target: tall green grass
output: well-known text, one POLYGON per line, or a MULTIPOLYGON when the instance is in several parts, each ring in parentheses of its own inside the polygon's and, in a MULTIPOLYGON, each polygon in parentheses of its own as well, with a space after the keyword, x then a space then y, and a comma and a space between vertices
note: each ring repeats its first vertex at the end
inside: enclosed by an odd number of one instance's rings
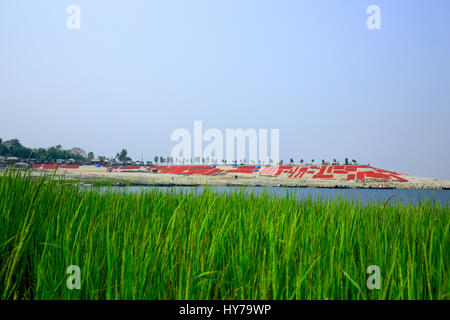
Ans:
POLYGON ((153 190, 141 193, 115 193, 111 191, 81 190, 72 184, 47 178, 33 179, 18 172, 9 172, 0 178, 0 298, 5 299, 449 299, 449 206, 426 201, 413 205, 396 202, 363 205, 343 200, 319 200, 310 198, 300 201, 293 196, 277 198, 240 191, 229 194, 216 194, 207 190, 199 194, 153 190), (68 265, 78 265, 81 269, 81 290, 69 290, 66 285, 68 265), (377 264, 381 270, 381 290, 368 290, 366 268, 377 264))

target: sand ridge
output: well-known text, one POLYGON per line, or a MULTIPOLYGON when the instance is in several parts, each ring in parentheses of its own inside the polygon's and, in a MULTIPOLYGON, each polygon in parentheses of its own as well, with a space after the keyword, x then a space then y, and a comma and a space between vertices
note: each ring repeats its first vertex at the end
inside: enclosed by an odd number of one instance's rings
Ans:
MULTIPOLYGON (((399 177, 403 177, 406 181, 399 181, 395 179, 378 179, 370 178, 349 180, 345 174, 334 174, 333 178, 317 179, 312 173, 296 179, 289 169, 276 176, 260 174, 265 166, 261 167, 258 171, 249 173, 235 172, 237 167, 229 165, 219 165, 215 167, 223 171, 213 175, 191 174, 177 174, 154 172, 149 168, 141 167, 137 169, 99 167, 95 166, 82 166, 78 168, 58 168, 54 173, 59 176, 63 176, 67 179, 79 179, 83 181, 107 181, 113 183, 125 182, 140 185, 199 185, 222 186, 266 186, 270 187, 279 186, 301 187, 356 188, 384 188, 407 189, 450 189, 450 181, 431 178, 414 177, 409 175, 396 173, 399 177)), ((32 175, 37 176, 43 174, 53 174, 53 170, 33 169, 32 175)))

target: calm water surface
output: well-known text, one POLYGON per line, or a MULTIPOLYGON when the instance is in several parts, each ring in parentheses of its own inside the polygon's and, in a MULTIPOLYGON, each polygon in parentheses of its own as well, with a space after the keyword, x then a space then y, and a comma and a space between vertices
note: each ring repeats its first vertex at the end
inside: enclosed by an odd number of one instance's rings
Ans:
MULTIPOLYGON (((362 204, 382 202, 386 200, 389 196, 394 195, 390 201, 400 200, 409 203, 417 202, 424 199, 434 199, 439 203, 448 205, 450 198, 450 190, 407 190, 385 189, 342 189, 320 188, 292 188, 274 187, 270 188, 260 187, 247 188, 239 187, 208 187, 211 191, 219 193, 230 193, 236 190, 240 191, 242 189, 246 192, 252 192, 259 194, 266 192, 267 196, 276 197, 284 196, 287 194, 293 194, 296 198, 301 199, 308 197, 327 199, 340 197, 349 200, 359 200, 362 204)), ((98 187, 104 191, 109 190, 127 192, 142 192, 146 190, 158 189, 167 192, 182 192, 186 193, 197 192, 202 192, 205 187, 175 186, 132 186, 130 187, 98 187)))

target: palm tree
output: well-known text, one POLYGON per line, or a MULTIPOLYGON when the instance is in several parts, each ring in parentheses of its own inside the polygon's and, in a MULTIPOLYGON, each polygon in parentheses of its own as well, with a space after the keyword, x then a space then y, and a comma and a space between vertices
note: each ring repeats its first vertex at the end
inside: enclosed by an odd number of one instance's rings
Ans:
POLYGON ((302 159, 300 159, 300 163, 303 164, 304 162, 304 160, 302 159))
POLYGON ((293 158, 290 158, 290 162, 292 166, 294 162, 293 158))
POLYGON ((314 163, 314 159, 312 159, 311 162, 314 163))

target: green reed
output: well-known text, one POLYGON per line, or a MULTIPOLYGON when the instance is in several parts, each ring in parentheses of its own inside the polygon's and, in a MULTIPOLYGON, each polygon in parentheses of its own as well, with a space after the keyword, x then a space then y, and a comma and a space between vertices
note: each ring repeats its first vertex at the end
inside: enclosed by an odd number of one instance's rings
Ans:
POLYGON ((200 193, 163 191, 155 189, 138 193, 103 191, 96 189, 85 190, 55 178, 32 178, 19 172, 8 171, 0 179, 0 299, 449 299, 449 207, 427 199, 416 204, 406 204, 399 201, 365 205, 340 199, 323 200, 310 198, 298 201, 293 194, 278 198, 264 194, 254 195, 251 190, 217 194, 208 189, 200 193), (65 283, 69 275, 65 272, 69 265, 79 265, 81 272, 81 290, 69 290, 65 283), (381 289, 368 290, 366 268, 375 264, 381 269, 381 289))

